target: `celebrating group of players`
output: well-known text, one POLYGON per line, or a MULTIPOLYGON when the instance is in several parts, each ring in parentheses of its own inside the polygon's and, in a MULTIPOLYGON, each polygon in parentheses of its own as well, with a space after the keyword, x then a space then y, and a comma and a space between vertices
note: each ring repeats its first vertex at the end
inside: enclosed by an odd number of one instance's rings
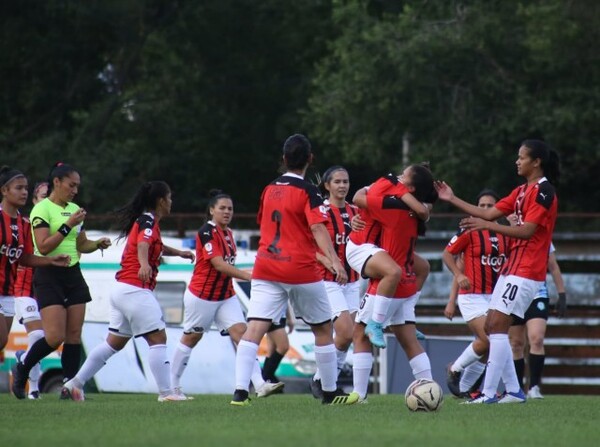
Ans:
MULTIPOLYGON (((150 346, 149 363, 159 389, 159 401, 189 400, 178 383, 192 350, 212 323, 229 333, 237 345, 234 392, 231 405, 248 406, 251 381, 260 398, 281 390, 283 383, 263 381, 257 358, 258 345, 265 334, 285 316, 288 305, 314 332, 317 372, 312 383, 313 394, 325 404, 347 405, 365 401, 373 361, 372 346, 385 348, 384 329, 391 331, 406 352, 414 377, 432 379, 430 360, 415 336, 415 306, 430 266, 415 253, 418 236, 422 234, 433 203, 440 198, 472 216, 461 220, 462 233, 490 239, 480 244, 493 250, 480 258, 481 266, 452 269, 461 287, 468 289, 462 277, 488 263, 493 271, 483 291, 472 291, 465 306, 484 309, 485 329, 480 338, 489 339, 487 371, 482 393, 468 403, 525 402, 525 397, 515 372, 507 333, 514 316, 522 318, 545 278, 548 255, 557 211, 557 200, 551 181, 558 176, 558 156, 541 141, 526 139, 518 150, 517 171, 527 182, 489 208, 476 207, 459 199, 445 182, 434 181, 427 164, 409 165, 399 176, 387 175, 357 192, 351 205, 345 200, 349 190, 349 173, 339 165, 326 170, 319 189, 303 177, 314 156, 308 138, 295 133, 283 145, 284 174, 268 185, 262 193, 258 215, 260 241, 252 275, 235 267, 236 247, 229 225, 233 214, 232 198, 221 192, 212 195, 207 223, 198 231, 196 254, 163 245, 158 222, 171 210, 171 188, 162 181, 147 182, 125 206, 118 210, 121 236, 127 238, 117 282, 110 295, 111 315, 107 340, 94 348, 79 371, 69 362, 61 395, 63 399, 84 400, 83 385, 133 336, 143 336, 150 346), (167 360, 165 323, 153 292, 161 256, 171 255, 197 261, 185 299, 184 331, 171 363, 167 360), (348 395, 337 387, 338 371, 352 342, 354 390, 348 395), (246 323, 232 288, 232 278, 251 280, 251 297, 246 323), (514 215, 514 225, 501 225, 494 221, 504 215, 514 215), (369 280, 367 292, 360 298, 359 277, 369 280), (507 392, 499 399, 495 393, 501 377, 507 392), (502 268, 489 261, 496 258, 502 244, 502 268)), ((27 181, 21 172, 8 169, 0 178, 3 226, 15 230, 2 233, 2 262, 10 251, 14 255, 3 272, 6 285, 16 280, 16 261, 39 268, 34 281, 43 329, 14 369, 13 394, 24 399, 26 382, 36 364, 65 340, 65 331, 77 346, 88 292, 78 267, 79 254, 109 247, 110 240, 87 241, 83 227, 85 212, 72 203, 80 178, 75 168, 61 168, 54 167, 49 180, 55 192, 43 201, 48 212, 33 219, 33 245, 28 224, 17 211, 26 201, 27 181), (57 318, 63 337, 56 336, 57 318), (19 254, 3 247, 20 248, 19 254)), ((5 304, 15 293, 10 286, 3 291, 0 310, 8 317, 5 304)))

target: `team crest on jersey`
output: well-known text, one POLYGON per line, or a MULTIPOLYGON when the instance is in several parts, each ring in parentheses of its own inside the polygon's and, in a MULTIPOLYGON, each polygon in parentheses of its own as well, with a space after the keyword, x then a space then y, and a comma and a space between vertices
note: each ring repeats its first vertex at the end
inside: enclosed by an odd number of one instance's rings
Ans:
POLYGON ((210 253, 212 252, 213 248, 212 244, 209 242, 204 245, 205 250, 210 253))
POLYGON ((449 240, 449 245, 451 245, 457 241, 458 237, 457 235, 454 235, 450 241, 449 240))
POLYGON ((322 214, 326 215, 327 213, 327 207, 325 205, 321 205, 319 206, 319 210, 322 214))
POLYGON ((153 233, 151 228, 146 228, 144 231, 144 235, 147 237, 151 237, 153 233))

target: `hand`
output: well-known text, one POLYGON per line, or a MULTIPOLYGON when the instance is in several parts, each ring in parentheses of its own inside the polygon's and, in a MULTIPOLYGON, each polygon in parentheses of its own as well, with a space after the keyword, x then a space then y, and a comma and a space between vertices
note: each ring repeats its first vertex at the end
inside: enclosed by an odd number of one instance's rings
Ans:
POLYGON ((473 230, 483 230, 488 229, 490 222, 486 220, 479 218, 470 216, 472 217, 463 218, 460 222, 460 228, 468 231, 473 230))
POLYGON ((71 259, 70 255, 62 254, 50 257, 52 265, 58 267, 68 267, 70 263, 71 259))
POLYGON ((338 259, 337 261, 333 267, 334 268, 334 272, 336 276, 336 282, 341 285, 345 285, 348 281, 348 277, 346 272, 344 268, 339 261, 338 259))
POLYGON ((453 191, 450 186, 443 181, 434 181, 434 186, 438 194, 438 198, 445 201, 450 201, 454 198, 454 194, 453 191))
POLYGON ((194 263, 195 259, 195 255, 193 252, 189 251, 181 251, 179 256, 184 259, 188 259, 191 260, 191 263, 194 263))
POLYGON ((350 224, 353 231, 360 231, 364 229, 366 225, 366 222, 362 219, 361 219, 360 215, 355 215, 351 220, 350 224))
POLYGON ((446 306, 444 310, 444 316, 451 321, 455 315, 456 305, 454 301, 449 301, 446 306))
POLYGON ((150 279, 152 276, 152 269, 148 264, 140 266, 138 273, 138 278, 143 282, 141 283, 146 283, 150 281, 150 279))
POLYGON ((463 274, 459 274, 456 278, 458 284, 460 288, 461 289, 465 290, 469 290, 471 288, 471 284, 469 279, 463 274))
POLYGON ((107 237, 103 237, 96 241, 96 245, 98 249, 102 250, 106 249, 112 245, 111 240, 107 237))
POLYGON ((560 295, 559 296, 555 304, 555 314, 556 312, 558 318, 563 318, 566 316, 567 310, 567 301, 566 294, 567 293, 563 292, 558 294, 560 295))
POLYGON ((87 213, 86 212, 83 208, 80 208, 72 214, 69 218, 66 223, 70 228, 74 228, 75 227, 83 222, 85 218, 87 213))
POLYGON ((286 322, 287 328, 288 329, 287 332, 289 334, 293 332, 295 325, 293 318, 287 318, 286 322))

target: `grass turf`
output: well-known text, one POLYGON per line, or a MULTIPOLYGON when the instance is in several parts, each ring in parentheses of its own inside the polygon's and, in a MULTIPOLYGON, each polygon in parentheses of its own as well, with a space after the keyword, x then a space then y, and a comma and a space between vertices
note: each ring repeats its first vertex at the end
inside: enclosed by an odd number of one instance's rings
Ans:
POLYGON ((281 395, 263 399, 253 399, 251 407, 240 408, 229 406, 230 395, 198 395, 194 401, 158 403, 155 395, 115 394, 89 394, 85 403, 59 401, 56 396, 45 395, 41 401, 18 401, 12 396, 3 393, 0 397, 0 437, 2 445, 23 447, 105 446, 236 446, 245 447, 262 446, 330 446, 335 447, 358 446, 482 446, 486 447, 557 446, 597 446, 599 435, 600 397, 566 396, 550 396, 540 401, 530 401, 525 404, 474 406, 459 405, 459 401, 447 396, 442 409, 435 413, 410 413, 404 405, 403 397, 398 395, 370 396, 369 403, 345 407, 325 407, 308 395, 281 395))

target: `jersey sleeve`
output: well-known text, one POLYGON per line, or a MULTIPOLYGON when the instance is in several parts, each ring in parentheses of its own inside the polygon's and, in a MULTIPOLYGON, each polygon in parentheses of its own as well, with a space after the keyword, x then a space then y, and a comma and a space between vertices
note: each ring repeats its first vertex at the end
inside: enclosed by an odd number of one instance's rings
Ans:
POLYGON ((217 257, 223 257, 224 255, 221 245, 216 239, 216 230, 209 227, 206 228, 199 231, 199 237, 202 247, 202 252, 203 258, 207 260, 217 257))
POLYGON ((497 202, 494 206, 496 208, 500 211, 506 216, 514 212, 514 208, 517 196, 520 188, 515 188, 510 195, 503 198, 497 202))
POLYGON ((545 224, 548 217, 550 209, 555 198, 555 192, 553 187, 547 181, 539 185, 535 198, 532 197, 528 208, 523 220, 526 222, 537 224, 545 224))
POLYGON ((157 232, 154 229, 155 220, 151 216, 144 214, 137 219, 138 225, 137 243, 146 243, 151 244, 158 236, 157 232))
POLYGON ((304 210, 305 215, 310 226, 320 223, 326 223, 330 220, 327 212, 327 208, 322 197, 314 185, 310 185, 306 191, 307 195, 307 199, 304 210))
POLYGON ((43 206, 43 202, 38 205, 34 206, 31 213, 30 218, 31 225, 34 230, 40 228, 50 228, 50 220, 49 213, 47 207, 43 206))
POLYGON ((465 251, 469 241, 468 232, 464 230, 461 230, 450 240, 446 247, 446 250, 453 255, 457 255, 465 251))
POLYGON ((31 225, 27 219, 23 218, 23 222, 22 226, 23 230, 24 250, 24 254, 33 254, 34 252, 33 240, 31 230, 31 225))

